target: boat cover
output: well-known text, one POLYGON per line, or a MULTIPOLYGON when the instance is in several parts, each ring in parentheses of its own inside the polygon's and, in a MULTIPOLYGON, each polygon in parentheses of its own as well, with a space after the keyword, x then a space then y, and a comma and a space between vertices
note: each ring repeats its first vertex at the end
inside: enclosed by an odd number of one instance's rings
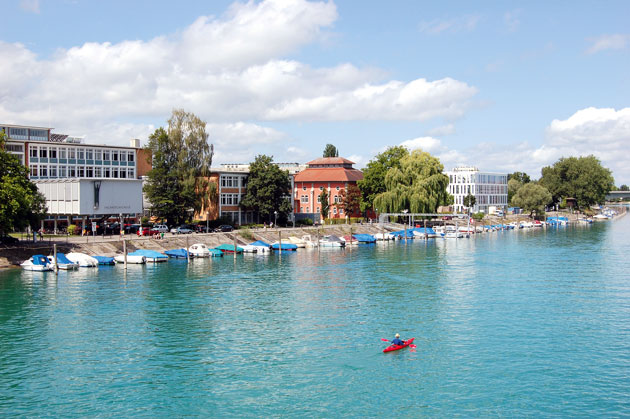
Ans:
POLYGON ((32 261, 33 265, 38 265, 45 266, 49 264, 49 260, 44 255, 38 254, 32 256, 32 261))
MULTIPOLYGON (((64 253, 57 253, 57 263, 60 264, 75 264, 76 266, 76 263, 68 259, 64 253)), ((54 254, 53 256, 53 262, 54 260, 54 254)))
POLYGON ((169 257, 159 252, 152 250, 143 249, 139 249, 131 253, 128 253, 129 256, 144 256, 145 258, 160 259, 166 259, 169 257))
MULTIPOLYGON (((389 234, 396 237, 401 238, 405 236, 405 230, 399 230, 401 231, 390 232, 389 234)), ((406 238, 414 238, 414 235, 412 230, 410 229, 408 229, 406 238)))
POLYGON ((114 257, 98 256, 94 256, 94 258, 98 260, 99 265, 110 265, 115 264, 115 260, 114 257))
POLYGON ((417 227, 419 228, 414 228, 413 231, 418 233, 421 234, 425 234, 425 230, 426 230, 426 234, 431 235, 436 235, 436 232, 431 228, 417 227))
POLYGON ((187 258, 188 256, 188 252, 187 250, 183 248, 178 248, 180 249, 174 249, 168 250, 164 252, 167 256, 175 258, 187 258))
POLYGON ((290 251, 294 251, 298 249, 297 245, 288 243, 283 243, 282 242, 281 247, 279 243, 275 243, 270 246, 274 250, 290 251))
POLYGON ((269 248, 271 245, 263 241, 259 240, 252 243, 250 243, 250 245, 260 247, 265 247, 269 248))
POLYGON ((208 249, 211 257, 221 257, 223 256, 223 252, 221 250, 217 249, 208 249))
MULTIPOLYGON (((232 244, 223 244, 221 245, 216 247, 215 249, 217 249, 223 252, 234 252, 234 245, 232 244)), ((236 252, 239 253, 243 252, 243 250, 242 248, 237 246, 236 248, 236 252)))
POLYGON ((369 234, 353 234, 353 238, 357 241, 363 243, 375 243, 376 239, 373 235, 369 234))

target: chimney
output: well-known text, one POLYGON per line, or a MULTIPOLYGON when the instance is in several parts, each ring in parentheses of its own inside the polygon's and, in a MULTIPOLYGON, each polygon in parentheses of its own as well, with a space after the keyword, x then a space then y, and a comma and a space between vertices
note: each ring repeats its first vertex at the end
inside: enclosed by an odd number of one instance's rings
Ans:
POLYGON ((130 147, 139 148, 140 148, 140 140, 138 139, 131 139, 130 142, 130 147))

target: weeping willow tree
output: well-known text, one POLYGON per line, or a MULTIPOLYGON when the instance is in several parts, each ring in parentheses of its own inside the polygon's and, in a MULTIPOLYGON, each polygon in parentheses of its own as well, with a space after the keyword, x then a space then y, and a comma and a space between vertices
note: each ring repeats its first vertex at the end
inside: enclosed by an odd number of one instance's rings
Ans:
POLYGON ((453 203, 453 198, 447 191, 447 186, 449 182, 448 176, 442 173, 443 167, 439 160, 428 153, 420 150, 416 150, 401 158, 399 167, 393 167, 388 170, 385 176, 385 183, 386 191, 376 196, 374 200, 374 206, 381 212, 400 212, 405 209, 412 213, 435 213, 439 206, 449 205, 453 203))

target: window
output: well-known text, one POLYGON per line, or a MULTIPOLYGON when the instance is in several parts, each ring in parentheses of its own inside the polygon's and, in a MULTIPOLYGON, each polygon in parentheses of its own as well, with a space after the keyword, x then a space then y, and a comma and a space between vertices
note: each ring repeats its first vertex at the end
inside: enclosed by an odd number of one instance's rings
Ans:
POLYGON ((339 185, 338 187, 337 185, 336 190, 339 191, 340 189, 339 185))
POLYGON ((334 198, 334 203, 336 204, 340 202, 340 197, 337 195, 335 195, 334 198))
POLYGON ((30 132, 30 139, 32 140, 47 141, 48 139, 47 131, 45 130, 41 130, 31 129, 30 132))
POLYGON ((68 173, 69 176, 67 177, 74 178, 76 177, 76 167, 74 166, 69 166, 68 173))
POLYGON ((103 170, 104 172, 103 177, 106 178, 110 178, 110 169, 109 167, 105 167, 103 170))
POLYGON ((39 156, 41 158, 47 158, 47 147, 40 147, 39 156))
POLYGON ((94 176, 97 178, 101 178, 102 176, 102 168, 100 167, 95 167, 94 170, 94 176))
POLYGON ((343 210, 341 207, 339 210, 339 214, 343 214, 343 210))
POLYGON ((76 159, 76 150, 75 148, 71 148, 69 149, 68 150, 68 158, 71 159, 76 159))
POLYGON ((317 197, 317 203, 321 203, 321 197, 319 194, 317 197))
POLYGON ((57 166, 50 166, 50 168, 49 173, 50 177, 56 178, 57 176, 57 166))
POLYGON ((133 151, 129 152, 128 153, 128 157, 127 161, 132 162, 134 162, 135 156, 133 151))
POLYGON ((67 149, 65 147, 61 147, 59 150, 59 158, 62 159, 66 159, 67 157, 67 149))
POLYGON ((321 191, 323 191, 323 186, 320 186, 319 189, 321 191))
POLYGON ((80 160, 84 160, 85 158, 85 150, 84 148, 80 148, 78 149, 77 158, 80 160))
POLYGON ((119 153, 120 161, 126 161, 127 154, 128 153, 124 151, 120 151, 119 153))
POLYGON ((67 167, 65 166, 59 166, 59 177, 64 178, 67 176, 67 167))
POLYGON ((81 178, 85 177, 85 167, 81 166, 79 166, 78 169, 78 177, 81 178))
POLYGON ((108 150, 104 150, 103 153, 103 160, 106 161, 110 161, 110 151, 108 150))
POLYGON ((126 178, 126 173, 127 173, 125 168, 120 168, 119 175, 120 178, 126 178))
POLYGON ((93 160, 94 158, 94 156, 93 149, 87 149, 86 152, 86 159, 89 160, 93 160))
POLYGON ((38 148, 34 146, 32 146, 29 151, 29 153, 30 157, 35 158, 39 157, 38 156, 38 148))
POLYGON ((30 165, 30 175, 34 177, 36 177, 38 174, 38 166, 36 165, 30 165))
POLYGON ((307 190, 306 186, 303 186, 302 190, 305 191, 307 190))
POLYGON ((5 144, 5 150, 8 152, 15 152, 22 153, 23 151, 23 145, 19 144, 5 144))
POLYGON ((112 178, 118 178, 119 176, 119 172, 117 167, 113 167, 115 168, 112 168, 112 178))
POLYGON ((46 165, 43 165, 39 166, 39 176, 42 177, 47 177, 48 175, 48 168, 46 165))
POLYGON ((302 195, 301 198, 301 202, 303 203, 307 203, 309 202, 308 195, 302 195))
POLYGON ((9 134, 9 138, 15 139, 28 140, 27 128, 10 128, 9 134))
POLYGON ((90 178, 94 177, 94 174, 93 167, 90 166, 86 168, 86 177, 90 178))
POLYGON ((337 207, 333 207, 333 214, 335 214, 336 216, 337 212, 337 207))
POLYGON ((95 152, 95 160, 100 161, 102 160, 103 152, 101 149, 96 149, 95 152))
POLYGON ((57 148, 55 147, 50 147, 49 151, 50 153, 50 158, 55 159, 57 158, 57 148))
POLYGON ((127 177, 131 179, 135 178, 134 168, 128 168, 127 171, 127 177))
POLYGON ((119 154, 117 150, 114 150, 111 152, 112 156, 112 161, 118 161, 119 154))

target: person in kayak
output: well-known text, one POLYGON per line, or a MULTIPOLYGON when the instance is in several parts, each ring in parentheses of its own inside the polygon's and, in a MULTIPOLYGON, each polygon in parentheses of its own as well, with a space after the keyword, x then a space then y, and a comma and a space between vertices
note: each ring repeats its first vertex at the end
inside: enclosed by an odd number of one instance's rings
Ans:
POLYGON ((405 343, 404 341, 400 340, 400 336, 397 332, 395 336, 395 337, 391 342, 392 345, 404 345, 405 343))

